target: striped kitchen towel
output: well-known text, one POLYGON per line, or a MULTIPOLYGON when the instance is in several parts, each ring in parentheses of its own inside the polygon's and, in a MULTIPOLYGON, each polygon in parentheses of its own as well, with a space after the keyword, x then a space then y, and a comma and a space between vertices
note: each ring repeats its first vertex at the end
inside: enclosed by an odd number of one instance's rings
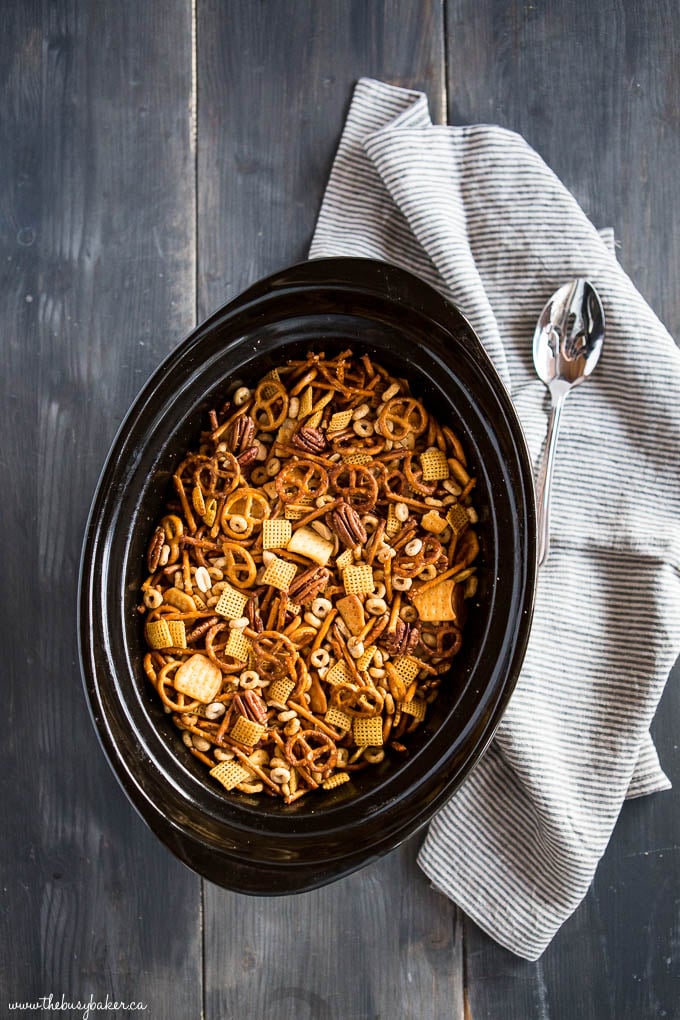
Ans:
POLYGON ((357 85, 321 209, 310 256, 365 256, 392 262, 421 276, 458 305, 474 326, 513 399, 536 466, 545 440, 549 399, 532 366, 531 340, 538 313, 554 289, 574 277, 588 277, 601 293, 608 325, 603 357, 592 379, 567 402, 562 422, 553 497, 551 556, 540 572, 533 628, 520 680, 489 752, 430 826, 418 862, 430 879, 500 943, 527 959, 536 959, 585 895, 626 796, 636 796, 667 788, 648 729, 668 674, 680 649, 680 352, 619 265, 609 235, 599 233, 554 174, 520 136, 495 126, 433 126, 423 94, 364 79, 357 85))

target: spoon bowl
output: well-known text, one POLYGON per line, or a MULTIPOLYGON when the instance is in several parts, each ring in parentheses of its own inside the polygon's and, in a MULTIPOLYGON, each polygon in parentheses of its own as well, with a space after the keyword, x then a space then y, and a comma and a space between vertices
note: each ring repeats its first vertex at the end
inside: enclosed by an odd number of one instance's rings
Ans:
POLYGON ((549 552, 551 489, 559 424, 564 401, 571 390, 590 375, 599 361, 604 341, 605 325, 604 311, 598 293, 588 280, 578 278, 560 287, 547 302, 538 320, 533 339, 533 359, 537 374, 548 388, 551 396, 551 408, 545 452, 537 482, 538 536, 538 564, 544 564, 549 552))

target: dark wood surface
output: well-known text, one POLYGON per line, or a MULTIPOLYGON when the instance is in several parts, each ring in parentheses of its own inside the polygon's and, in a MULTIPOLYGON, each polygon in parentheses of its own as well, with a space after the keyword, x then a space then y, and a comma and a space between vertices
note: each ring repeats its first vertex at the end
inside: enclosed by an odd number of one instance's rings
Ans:
MULTIPOLYGON (((304 257, 354 82, 364 74, 427 90, 436 122, 493 121, 522 132, 566 183, 598 226, 615 226, 623 265, 674 335, 680 337, 680 236, 676 224, 680 195, 680 25, 674 0, 534 0, 432 0, 117 0, 113 2, 6 0, 0 41, 0 315, 3 357, 3 639, 6 722, 0 757, 3 798, 0 1009, 44 995, 144 1000, 147 1018, 220 1020, 402 1020, 648 1020, 680 1016, 680 793, 670 791, 626 805, 585 902, 536 964, 524 963, 496 945, 427 884, 415 861, 419 837, 363 871, 321 891, 278 899, 253 899, 220 890, 190 873, 148 832, 119 789, 99 749, 81 692, 74 625, 78 561, 89 501, 110 441, 131 400, 154 366, 196 322, 258 277, 304 257)), ((676 666, 654 726, 662 764, 679 786, 680 672, 676 666)))

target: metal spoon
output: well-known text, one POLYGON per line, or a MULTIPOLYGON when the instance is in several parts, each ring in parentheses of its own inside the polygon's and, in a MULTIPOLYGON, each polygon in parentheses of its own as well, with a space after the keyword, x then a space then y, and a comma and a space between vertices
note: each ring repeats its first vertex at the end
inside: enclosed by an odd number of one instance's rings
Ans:
POLYGON ((571 389, 590 375, 598 362, 603 345, 605 326, 604 313, 600 299, 594 287, 586 279, 576 279, 557 290, 546 304, 537 322, 533 340, 533 360, 538 375, 550 391, 552 404, 544 456, 537 482, 538 528, 538 564, 544 564, 549 552, 551 486, 559 424, 564 402, 571 389))

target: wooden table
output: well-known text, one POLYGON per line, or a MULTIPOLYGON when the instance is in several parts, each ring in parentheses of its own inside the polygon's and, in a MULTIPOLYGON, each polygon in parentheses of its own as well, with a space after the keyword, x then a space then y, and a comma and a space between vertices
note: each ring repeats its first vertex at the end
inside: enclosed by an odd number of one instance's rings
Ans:
POLYGON ((470 1017, 479 1020, 641 1020, 680 1016, 680 840, 679 669, 670 681, 654 728, 661 758, 677 790, 626 805, 586 900, 537 964, 524 963, 496 945, 430 887, 415 863, 419 836, 383 860, 328 888, 293 898, 253 899, 218 889, 188 871, 148 832, 120 790, 97 744, 81 689, 74 629, 78 559, 90 499, 106 452, 129 403, 159 360, 203 317, 258 277, 304 258, 354 82, 363 74, 427 91, 436 122, 494 121, 521 132, 555 170, 598 226, 615 226, 623 265, 671 331, 680 336, 680 60, 680 25, 673 0, 430 0, 8 0, 2 5, 0 154, 3 453, 3 632, 5 729, 1 746, 3 915, 0 1007, 44 996, 144 1001, 146 1018, 228 1020, 432 1020, 470 1017))

